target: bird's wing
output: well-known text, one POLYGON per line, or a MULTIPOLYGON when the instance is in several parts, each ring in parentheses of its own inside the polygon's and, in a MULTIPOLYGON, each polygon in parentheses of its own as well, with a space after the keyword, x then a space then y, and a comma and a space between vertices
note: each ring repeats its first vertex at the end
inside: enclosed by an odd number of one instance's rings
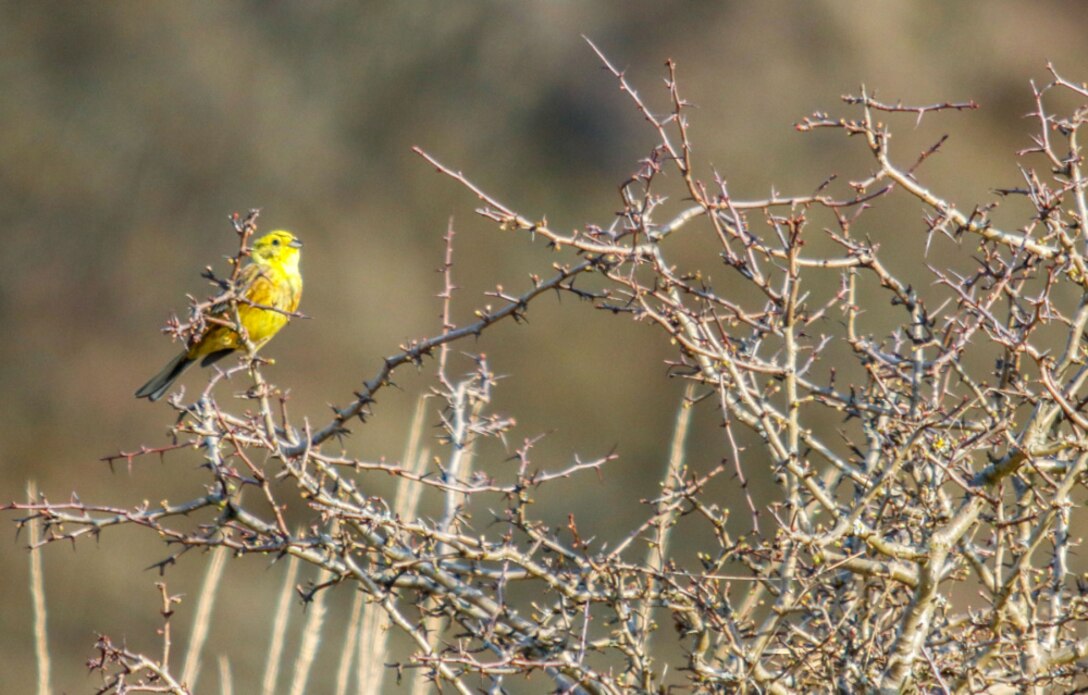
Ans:
MULTIPOLYGON (((236 286, 236 294, 248 297, 254 285, 262 275, 260 267, 254 263, 250 263, 241 269, 236 286)), ((212 316, 223 316, 229 311, 230 303, 225 297, 224 292, 224 298, 215 302, 208 311, 208 314, 212 316)))

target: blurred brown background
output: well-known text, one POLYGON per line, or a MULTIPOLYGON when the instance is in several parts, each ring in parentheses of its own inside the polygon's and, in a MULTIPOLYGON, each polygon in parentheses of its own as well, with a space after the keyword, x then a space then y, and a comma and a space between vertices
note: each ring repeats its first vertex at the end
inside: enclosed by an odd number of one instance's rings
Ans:
MULTIPOLYGON (((978 1, 954 3, 831 2, 695 3, 608 2, 418 3, 244 2, 0 3, 0 327, 0 499, 19 499, 31 477, 55 501, 77 491, 83 500, 121 504, 198 494, 203 478, 191 458, 148 459, 110 473, 101 455, 163 443, 171 410, 134 400, 131 392, 176 351, 157 331, 170 312, 185 309, 185 293, 205 293, 199 270, 234 250, 226 214, 260 206, 262 229, 290 228, 304 238, 305 311, 313 320, 293 322, 265 352, 278 360, 267 377, 292 390, 292 413, 318 424, 405 339, 437 333, 443 231, 454 215, 458 317, 465 321, 494 284, 521 289, 529 272, 545 273, 554 255, 476 219, 473 198, 409 152, 418 144, 527 216, 544 216, 558 229, 609 223, 618 205, 617 187, 655 140, 580 36, 593 38, 657 110, 668 107, 661 83, 666 57, 679 63, 682 92, 698 107, 689 113, 701 176, 720 170, 737 196, 809 192, 831 172, 860 178, 868 169, 863 147, 833 134, 798 135, 791 125, 816 109, 846 114, 838 99, 864 82, 884 98, 915 103, 975 99, 982 111, 940 117, 925 134, 951 132, 953 139, 922 176, 964 207, 991 199, 990 188, 1019 182, 1012 151, 1029 144, 1030 79, 1045 81, 1047 59, 1072 80, 1088 80, 1088 5, 978 1)), ((537 304, 527 325, 509 324, 457 349, 486 351, 502 375, 496 407, 519 418, 519 437, 552 432, 537 453, 537 464, 552 468, 617 447, 622 459, 604 473, 559 485, 540 501, 558 519, 573 511, 582 526, 617 535, 635 518, 661 470, 681 385, 666 378, 660 335, 623 318, 608 319, 566 297, 537 304)), ((99 631, 152 651, 158 622, 154 572, 142 570, 165 552, 154 540, 129 530, 45 551, 55 685, 66 693, 94 691, 83 667, 99 631)), ((282 582, 282 566, 248 558, 229 565, 200 689, 216 692, 215 653, 229 656, 240 693, 260 677, 269 624, 263 608, 282 582)), ((0 693, 30 692, 33 672, 24 537, 3 549, 0 693)), ((403 450, 406 418, 432 375, 431 362, 420 372, 398 374, 401 389, 382 392, 371 422, 346 443, 355 457, 396 459, 403 450)), ((690 464, 705 471, 726 455, 710 406, 698 414, 690 464)), ((176 621, 183 636, 205 563, 193 554, 167 573, 171 591, 189 596, 176 621)), ((902 228, 865 231, 916 252, 921 205, 899 200, 902 228)), ((336 669, 331 658, 315 671, 311 692, 326 692, 336 669)), ((325 640, 340 634, 343 611, 335 611, 325 640)), ((502 466, 502 453, 492 450, 480 465, 502 466)), ((750 458, 748 475, 758 487, 762 470, 750 458)), ((194 372, 183 379, 191 391, 203 379, 194 372)), ((329 599, 347 607, 347 590, 329 599)))

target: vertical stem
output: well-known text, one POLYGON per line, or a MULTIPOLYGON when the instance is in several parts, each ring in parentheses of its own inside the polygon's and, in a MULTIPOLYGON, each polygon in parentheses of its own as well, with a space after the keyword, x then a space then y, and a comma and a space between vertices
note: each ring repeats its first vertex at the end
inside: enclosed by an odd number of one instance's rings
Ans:
POLYGON ((277 604, 272 631, 272 641, 270 645, 261 690, 262 695, 275 695, 281 659, 283 653, 289 619, 291 600, 294 595, 294 586, 298 570, 299 560, 296 556, 292 555, 287 559, 288 564, 286 573, 277 604))
MULTIPOLYGON (((47 618, 42 561, 42 548, 38 547, 40 540, 39 526, 35 523, 29 523, 29 541, 31 549, 29 554, 30 568, 30 589, 32 600, 34 640, 38 679, 38 695, 50 695, 54 692, 51 683, 51 667, 47 636, 47 618)), ((27 486, 27 498, 29 503, 34 503, 38 495, 35 481, 28 481, 27 486)))
POLYGON ((653 599, 658 583, 653 573, 661 572, 665 567, 671 530, 677 518, 675 502, 672 497, 676 487, 682 484, 686 440, 693 411, 694 382, 688 382, 679 407, 677 411, 667 465, 662 479, 660 500, 655 511, 656 518, 656 540, 648 550, 645 563, 650 572, 645 596, 640 611, 640 634, 643 653, 650 654, 651 630, 653 606, 653 599))
POLYGON ((194 692, 201 667, 201 653, 209 631, 212 613, 225 566, 226 559, 230 552, 225 546, 218 546, 212 553, 212 559, 207 568, 201 588, 192 631, 187 650, 185 665, 182 673, 181 682, 194 692))

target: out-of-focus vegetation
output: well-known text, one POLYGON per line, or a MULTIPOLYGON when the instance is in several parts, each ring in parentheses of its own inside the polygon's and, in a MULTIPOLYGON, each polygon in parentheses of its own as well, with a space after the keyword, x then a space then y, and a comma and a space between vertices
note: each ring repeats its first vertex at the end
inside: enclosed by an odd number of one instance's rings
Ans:
MULTIPOLYGON (((261 206, 264 225, 293 229, 306 241, 304 311, 314 319, 293 322, 266 351, 278 361, 265 375, 292 391, 291 411, 321 420, 406 339, 436 332, 444 231, 450 214, 457 222, 455 310, 465 318, 495 283, 518 288, 528 273, 547 269, 521 236, 502 238, 472 214, 472 201, 409 151, 417 144, 471 175, 491 193, 562 228, 610 224, 600 213, 619 207, 617 188, 655 142, 579 35, 589 36, 634 77, 650 105, 668 106, 659 82, 665 57, 680 64, 699 161, 720 171, 736 196, 811 192, 829 173, 863 177, 868 167, 862 148, 851 154, 839 138, 796 135, 791 125, 864 82, 883 97, 921 103, 974 98, 982 107, 927 166, 927 175, 965 208, 990 199, 989 186, 1020 183, 1010 152, 1025 146, 1033 125, 1020 118, 1033 107, 1027 85, 1052 60, 1065 76, 1088 80, 1082 37, 1088 10, 1068 3, 977 2, 942 6, 827 2, 694 5, 595 3, 424 4, 230 3, 3 4, 0 8, 0 211, 4 224, 0 271, 0 457, 4 499, 17 498, 30 477, 54 500, 78 493, 107 502, 192 493, 188 469, 198 457, 108 469, 99 456, 163 442, 170 412, 132 399, 132 390, 177 349, 156 331, 171 310, 183 311, 185 293, 204 294, 200 268, 235 250, 227 213, 261 206)), ((573 510, 587 526, 635 515, 618 504, 653 493, 681 388, 666 378, 661 350, 627 348, 652 336, 623 320, 579 331, 588 309, 566 299, 535 307, 529 325, 500 327, 479 342, 505 380, 496 397, 518 413, 521 435, 553 431, 538 448, 536 459, 568 460, 572 452, 599 455, 615 444, 621 458, 599 485, 571 484, 556 519, 573 510)), ((86 688, 82 666, 97 631, 139 639, 157 626, 154 576, 133 571, 159 559, 162 547, 129 531, 68 552, 58 546, 45 551, 51 633, 57 689, 76 693, 86 688)), ((266 649, 267 616, 249 610, 254 592, 275 593, 282 575, 256 560, 230 564, 211 645, 230 653, 236 676, 259 672, 266 649)), ((399 379, 403 393, 384 392, 364 435, 347 442, 356 457, 400 456, 405 422, 430 371, 417 380, 399 379)), ((29 664, 29 599, 25 600, 26 562, 13 543, 0 573, 5 592, 3 648, 11 664, 29 664)), ((726 455, 712 417, 697 417, 691 437, 692 467, 711 467, 726 455)), ((204 563, 188 556, 170 570, 171 590, 195 596, 204 563)), ((0 691, 28 692, 32 669, 0 669, 0 691)), ((922 213, 908 201, 884 214, 910 220, 922 213)), ((926 123, 916 151, 943 125, 926 123)), ((895 227, 881 243, 893 248, 905 228, 895 227)))

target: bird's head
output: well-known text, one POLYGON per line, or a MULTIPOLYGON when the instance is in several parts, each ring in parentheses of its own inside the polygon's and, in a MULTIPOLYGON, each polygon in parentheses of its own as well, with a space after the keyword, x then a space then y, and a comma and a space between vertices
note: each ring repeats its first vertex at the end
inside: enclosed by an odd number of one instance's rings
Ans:
POLYGON ((254 241, 251 254, 255 262, 262 264, 297 269, 302 243, 291 232, 284 230, 275 230, 254 241))

